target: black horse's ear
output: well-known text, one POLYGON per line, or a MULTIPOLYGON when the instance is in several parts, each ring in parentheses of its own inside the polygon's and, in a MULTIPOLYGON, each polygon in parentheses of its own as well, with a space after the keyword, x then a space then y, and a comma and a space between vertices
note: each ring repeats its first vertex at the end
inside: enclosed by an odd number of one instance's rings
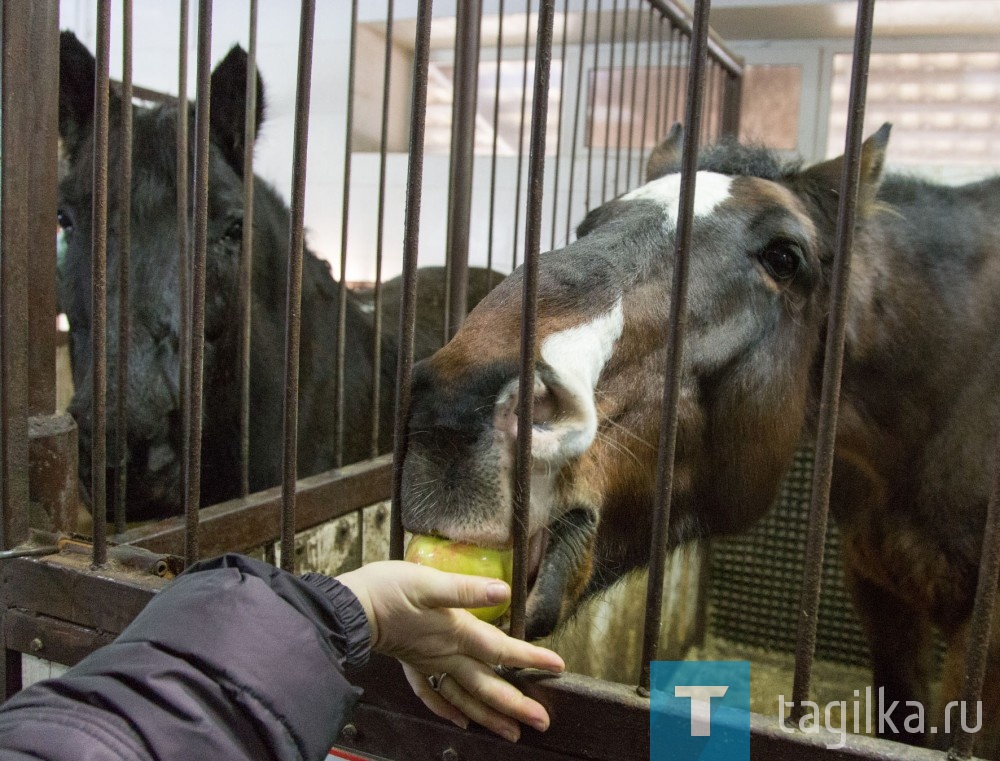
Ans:
MULTIPOLYGON (((213 71, 211 78, 210 121, 213 136, 228 162, 238 173, 242 175, 245 140, 247 54, 239 45, 235 45, 213 71)), ((263 83, 258 72, 256 79, 255 138, 258 133, 263 120, 265 107, 263 83)))
POLYGON ((683 146, 683 126, 679 123, 675 123, 666 137, 653 150, 648 160, 646 174, 646 183, 666 175, 670 169, 679 165, 683 146))
MULTIPOLYGON (((887 122, 882 125, 879 130, 863 142, 861 150, 857 208, 858 216, 863 217, 869 215, 875 208, 876 196, 881 183, 886 151, 892 125, 887 122)), ((844 156, 839 156, 808 168, 802 173, 802 177, 815 185, 820 197, 829 199, 831 208, 827 211, 832 218, 836 218, 844 156)))
POLYGON ((63 31, 60 36, 59 120, 59 134, 69 155, 74 154, 92 121, 95 97, 95 74, 96 66, 94 57, 71 31, 63 31))

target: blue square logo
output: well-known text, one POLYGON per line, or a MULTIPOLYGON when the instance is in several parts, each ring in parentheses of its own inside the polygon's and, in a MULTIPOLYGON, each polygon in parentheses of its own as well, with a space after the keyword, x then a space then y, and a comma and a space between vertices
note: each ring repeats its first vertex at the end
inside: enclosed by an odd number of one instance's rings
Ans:
POLYGON ((750 661, 655 661, 651 665, 650 761, 750 761, 750 661))

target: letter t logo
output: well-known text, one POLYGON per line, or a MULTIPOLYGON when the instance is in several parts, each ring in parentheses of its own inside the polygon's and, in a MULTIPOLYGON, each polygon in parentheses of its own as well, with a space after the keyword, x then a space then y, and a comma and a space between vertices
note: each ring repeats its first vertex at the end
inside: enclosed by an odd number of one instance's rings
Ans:
POLYGON ((694 685, 676 685, 674 689, 675 697, 689 698, 691 702, 691 737, 706 737, 711 736, 711 697, 722 697, 728 692, 728 686, 694 685))

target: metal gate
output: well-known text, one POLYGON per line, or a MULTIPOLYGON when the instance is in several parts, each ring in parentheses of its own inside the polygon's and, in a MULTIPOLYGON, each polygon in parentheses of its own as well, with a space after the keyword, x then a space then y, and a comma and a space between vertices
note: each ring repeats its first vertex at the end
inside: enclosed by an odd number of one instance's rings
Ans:
MULTIPOLYGON (((124 479, 124 469, 108 459, 106 432, 112 424, 122 452, 124 411, 107 409, 106 294, 129 285, 127 258, 116 282, 107 282, 107 250, 110 0, 98 2, 94 172, 93 305, 93 536, 89 542, 71 538, 77 452, 73 425, 54 413, 55 300, 51 213, 55 208, 58 96, 58 2, 8 1, 3 4, 2 240, 0 309, 3 622, 0 632, 7 695, 20 688, 22 653, 70 665, 115 636, 166 581, 195 559, 228 550, 244 551, 278 542, 282 567, 295 570, 295 533, 392 497, 391 556, 403 555, 399 471, 391 467, 405 455, 406 437, 396 435, 393 453, 297 479, 299 353, 306 154, 315 2, 302 1, 286 315, 283 466, 280 486, 250 494, 248 471, 250 225, 244 228, 241 287, 240 442, 242 477, 239 497, 200 510, 209 124, 202 109, 210 94, 212 2, 199 1, 193 178, 178 182, 178 229, 186 232, 191 208, 194 239, 181 241, 183 314, 181 377, 184 449, 184 515, 129 530, 125 521, 124 488, 117 488, 112 536, 106 522, 107 477, 124 479), (51 531, 29 531, 29 505, 44 506, 51 531)), ((547 210, 550 242, 568 234, 574 214, 616 195, 642 173, 635 156, 682 114, 686 133, 679 230, 690 230, 693 173, 699 142, 736 131, 742 66, 708 30, 709 1, 696 2, 693 14, 669 0, 563 2, 562 66, 576 66, 574 109, 561 109, 554 158, 546 160, 547 111, 557 0, 541 0, 525 21, 522 103, 516 186, 519 241, 525 275, 521 378, 533 378, 536 272, 547 210), (601 66, 609 72, 603 146, 595 139, 595 95, 601 66), (567 56, 567 17, 580 6, 582 30, 575 61, 567 56), (618 114, 644 108, 641 133, 611 117, 616 96, 618 114), (590 65, 589 112, 581 116, 585 68, 590 65), (533 74, 531 117, 524 108, 529 69, 533 74), (588 131, 586 161, 576 139, 588 131)), ((649 753, 649 662, 657 658, 677 413, 679 334, 667 347, 669 365, 660 448, 658 493, 640 685, 627 688, 572 674, 555 680, 524 673, 510 677, 548 708, 554 723, 544 735, 525 730, 518 758, 644 759, 649 753)), ((845 331, 844 313, 874 0, 859 1, 845 169, 804 576, 793 697, 798 705, 809 696, 845 331)), ((393 660, 376 657, 360 679, 366 696, 341 736, 345 747, 377 756, 412 759, 509 759, 510 745, 480 732, 464 732, 427 717, 393 660)), ((465 315, 482 4, 458 3, 447 228, 446 335, 454 333, 465 315)), ((405 430, 413 353, 432 3, 422 0, 416 18, 394 430, 405 430)), ((844 748, 829 750, 817 736, 784 733, 774 717, 752 716, 752 756, 760 759, 944 758, 938 753, 852 735, 844 748)), ((981 693, 1000 552, 996 491, 990 507, 966 673, 965 701, 975 703, 981 693)), ((526 497, 515 504, 515 573, 512 633, 524 635, 526 497)), ((181 178, 187 174, 187 0, 180 0, 178 169, 181 178)), ((131 145, 131 2, 125 2, 123 81, 119 85, 124 145, 131 145)), ((686 283, 686 241, 680 233, 670 323, 678 327, 686 283)), ((246 99, 255 98, 256 0, 251 0, 246 99)), ((338 323, 338 441, 343 433, 345 320, 338 323)), ((352 90, 348 97, 343 210, 345 230, 350 196, 352 90)), ((385 108, 383 104, 379 214, 385 191, 385 108)), ((959 733, 952 755, 969 758, 973 736, 959 733)), ((496 98, 499 88, 504 2, 499 0, 496 98)), ((253 152, 244 153, 245 193, 253 193, 253 152)), ((497 150, 494 138, 489 209, 493 221, 497 150)), ((394 26, 391 0, 386 18, 386 68, 394 26)), ((359 3, 352 1, 352 82, 359 3)), ((128 322, 119 319, 119 352, 128 352, 128 322)), ((248 106, 244 145, 253 146, 253 105, 248 106)), ((529 471, 521 468, 515 494, 527 495, 529 471)), ((521 390, 522 416, 531 417, 532 393, 521 390)), ((521 440, 518 460, 530 463, 530 442, 521 440)), ((129 216, 118 221, 127 252, 129 216)), ((380 315, 380 277, 375 289, 375 315, 380 315)))

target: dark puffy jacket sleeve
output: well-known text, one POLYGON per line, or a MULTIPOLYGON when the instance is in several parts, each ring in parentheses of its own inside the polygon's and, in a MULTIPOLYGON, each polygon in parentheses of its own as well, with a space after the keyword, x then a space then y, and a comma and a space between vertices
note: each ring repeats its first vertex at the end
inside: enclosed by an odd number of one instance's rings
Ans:
POLYGON ((312 574, 299 578, 244 556, 228 555, 195 565, 162 590, 114 642, 90 655, 60 678, 39 683, 20 692, 0 708, 0 759, 62 761, 130 761, 134 759, 229 761, 276 759, 323 759, 361 692, 346 681, 345 671, 363 664, 368 655, 369 627, 360 603, 348 589, 332 578, 312 574))

